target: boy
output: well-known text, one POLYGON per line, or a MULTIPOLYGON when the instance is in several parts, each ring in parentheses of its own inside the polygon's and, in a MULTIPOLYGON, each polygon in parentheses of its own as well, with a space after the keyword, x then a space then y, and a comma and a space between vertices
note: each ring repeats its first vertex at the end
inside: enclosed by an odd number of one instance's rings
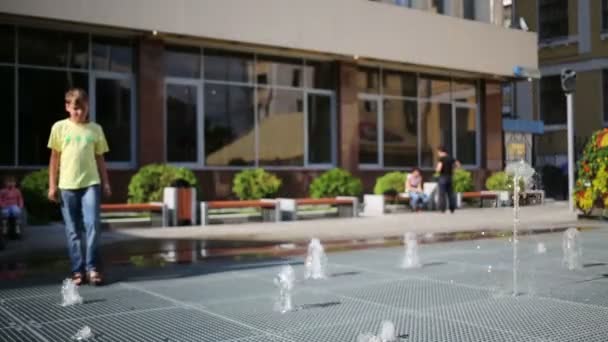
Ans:
POLYGON ((17 237, 21 235, 20 220, 23 207, 24 206, 22 194, 16 185, 16 179, 12 176, 8 176, 4 178, 4 187, 0 191, 0 204, 2 220, 2 232, 3 236, 7 236, 9 227, 8 220, 12 217, 15 221, 15 234, 17 237))
POLYGON ((61 207, 66 229, 69 253, 72 267, 72 280, 75 285, 80 285, 86 279, 90 284, 97 285, 104 283, 98 266, 99 262, 98 246, 100 230, 100 204, 101 190, 110 197, 111 189, 103 154, 109 151, 103 130, 100 125, 89 121, 89 105, 87 93, 83 89, 72 88, 65 95, 65 109, 69 117, 54 124, 51 130, 48 146, 51 150, 49 169, 49 185, 48 198, 52 201, 58 201, 58 189, 61 189, 61 207), (84 232, 80 232, 80 227, 84 227, 84 232))

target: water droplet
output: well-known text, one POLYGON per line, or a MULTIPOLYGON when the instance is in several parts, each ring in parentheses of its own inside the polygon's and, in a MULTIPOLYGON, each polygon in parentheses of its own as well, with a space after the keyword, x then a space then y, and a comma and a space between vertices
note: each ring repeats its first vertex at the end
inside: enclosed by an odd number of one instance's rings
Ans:
POLYGON ((483 236, 485 236, 485 232, 482 231, 481 234, 483 236))
POLYGON ((492 272, 492 266, 490 266, 492 265, 488 266, 488 268, 487 272, 490 273, 492 272))
POLYGON ((449 281, 451 285, 452 284, 455 282, 452 280, 449 281))
POLYGON ((476 248, 479 249, 481 248, 480 245, 477 245, 476 248))

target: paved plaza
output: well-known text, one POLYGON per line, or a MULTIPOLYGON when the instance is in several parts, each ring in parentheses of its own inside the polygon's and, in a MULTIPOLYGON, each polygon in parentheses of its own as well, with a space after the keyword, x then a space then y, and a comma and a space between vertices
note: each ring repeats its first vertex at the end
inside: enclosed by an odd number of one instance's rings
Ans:
POLYGON ((0 341, 67 341, 84 325, 90 326, 98 341, 207 341, 211 342, 296 341, 355 341, 360 333, 377 332, 383 320, 393 321, 403 341, 431 341, 440 342, 555 341, 600 342, 608 340, 608 327, 605 323, 608 316, 608 229, 581 230, 583 253, 583 268, 569 272, 562 264, 562 232, 522 236, 519 248, 519 296, 512 297, 512 246, 508 237, 477 240, 422 244, 419 250, 422 267, 417 269, 399 268, 405 253, 402 246, 375 248, 328 253, 330 277, 324 280, 304 280, 303 256, 264 259, 212 260, 183 265, 173 264, 151 267, 116 266, 108 271, 109 285, 98 288, 84 286, 80 289, 85 304, 64 308, 60 306, 61 273, 24 281, 3 281, 0 286, 0 341), (294 311, 282 314, 273 309, 278 293, 272 279, 287 262, 295 268, 297 278, 293 294, 294 311), (546 246, 546 253, 538 254, 538 243, 546 246))

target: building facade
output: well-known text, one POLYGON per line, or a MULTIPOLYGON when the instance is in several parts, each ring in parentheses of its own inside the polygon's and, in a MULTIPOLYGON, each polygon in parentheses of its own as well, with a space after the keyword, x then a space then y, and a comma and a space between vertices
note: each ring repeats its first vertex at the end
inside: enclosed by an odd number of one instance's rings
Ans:
POLYGON ((516 16, 524 18, 531 31, 538 32, 539 67, 543 78, 528 85, 531 91, 524 92, 520 97, 522 102, 523 113, 531 113, 532 119, 544 121, 544 132, 535 139, 535 162, 538 167, 549 165, 562 168, 567 162, 566 101, 560 82, 560 74, 563 68, 577 71, 577 88, 574 100, 575 149, 578 155, 592 132, 606 126, 608 119, 608 25, 608 0, 514 0, 516 16))
POLYGON ((199 177, 203 199, 230 197, 233 174, 245 168, 260 167, 273 171, 284 180, 283 192, 291 196, 305 195, 311 178, 332 167, 342 167, 361 177, 369 191, 376 177, 390 170, 407 170, 417 166, 430 171, 436 161, 435 148, 446 145, 464 165, 474 171, 479 183, 488 172, 503 168, 501 83, 512 78, 514 66, 537 68, 537 35, 502 27, 502 2, 491 0, 458 1, 414 0, 377 1, 361 0, 310 0, 298 3, 275 0, 246 1, 176 0, 55 0, 1 1, 0 7, 0 59, 0 95, 2 99, 0 138, 0 172, 22 174, 48 164, 47 139, 52 123, 67 116, 63 110, 63 91, 74 85, 89 90, 91 118, 104 127, 111 150, 107 157, 118 202, 126 197, 126 184, 139 167, 152 163, 168 163, 193 169, 199 177))

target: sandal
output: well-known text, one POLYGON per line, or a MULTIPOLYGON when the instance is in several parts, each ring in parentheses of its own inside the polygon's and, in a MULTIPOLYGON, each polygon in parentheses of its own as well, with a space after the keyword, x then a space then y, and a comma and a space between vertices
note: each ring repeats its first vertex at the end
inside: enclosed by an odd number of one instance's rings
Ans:
POLYGON ((83 274, 78 272, 79 273, 74 273, 71 278, 72 281, 74 285, 78 286, 82 285, 83 281, 83 274))
POLYGON ((102 274, 94 270, 90 270, 88 274, 88 280, 91 285, 97 286, 103 284, 103 279, 102 274))

